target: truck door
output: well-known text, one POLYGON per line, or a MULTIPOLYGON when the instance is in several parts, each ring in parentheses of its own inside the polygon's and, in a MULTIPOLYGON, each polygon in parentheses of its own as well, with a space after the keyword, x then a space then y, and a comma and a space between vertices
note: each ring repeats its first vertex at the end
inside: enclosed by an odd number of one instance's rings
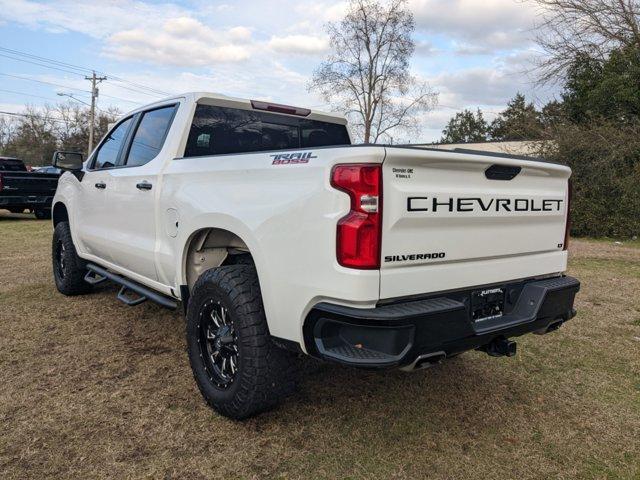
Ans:
POLYGON ((114 214, 109 197, 109 192, 114 188, 111 173, 116 166, 130 129, 132 125, 133 117, 129 117, 120 122, 105 138, 89 160, 87 169, 80 184, 77 207, 73 221, 75 222, 74 229, 80 250, 84 252, 110 262, 111 258, 110 245, 110 217, 114 214))
POLYGON ((112 187, 109 192, 111 207, 111 215, 109 221, 109 235, 110 251, 113 263, 122 268, 150 280, 157 281, 158 277, 155 262, 157 217, 156 198, 159 191, 158 177, 165 157, 161 152, 176 110, 177 105, 171 104, 136 114, 133 126, 119 163, 119 167, 110 172, 112 187))

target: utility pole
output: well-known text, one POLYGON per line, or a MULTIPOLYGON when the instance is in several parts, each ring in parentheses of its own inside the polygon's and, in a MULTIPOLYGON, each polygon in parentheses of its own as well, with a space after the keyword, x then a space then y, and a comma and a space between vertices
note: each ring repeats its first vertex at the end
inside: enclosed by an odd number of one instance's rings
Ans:
POLYGON ((94 70, 91 77, 85 77, 86 80, 91 80, 92 85, 91 88, 91 96, 90 117, 89 134, 88 151, 88 155, 90 154, 93 148, 94 129, 95 119, 95 113, 96 101, 98 97, 99 92, 97 86, 97 84, 107 79, 107 77, 97 77, 94 70))

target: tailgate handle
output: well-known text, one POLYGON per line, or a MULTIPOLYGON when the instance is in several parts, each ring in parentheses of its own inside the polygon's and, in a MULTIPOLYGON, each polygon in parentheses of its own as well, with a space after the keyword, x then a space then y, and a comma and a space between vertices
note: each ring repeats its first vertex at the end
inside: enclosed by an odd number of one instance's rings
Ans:
POLYGON ((495 164, 485 170, 485 175, 487 179, 494 180, 511 180, 520 173, 521 167, 508 166, 495 164))

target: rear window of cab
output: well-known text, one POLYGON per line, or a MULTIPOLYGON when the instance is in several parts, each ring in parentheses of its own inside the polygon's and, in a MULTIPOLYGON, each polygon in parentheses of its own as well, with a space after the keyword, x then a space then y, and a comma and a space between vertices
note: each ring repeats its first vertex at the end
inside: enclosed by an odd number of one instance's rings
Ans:
POLYGON ((347 129, 344 125, 264 112, 206 105, 198 105, 191 125, 184 156, 189 157, 277 150, 331 146, 350 145, 350 141, 347 129))

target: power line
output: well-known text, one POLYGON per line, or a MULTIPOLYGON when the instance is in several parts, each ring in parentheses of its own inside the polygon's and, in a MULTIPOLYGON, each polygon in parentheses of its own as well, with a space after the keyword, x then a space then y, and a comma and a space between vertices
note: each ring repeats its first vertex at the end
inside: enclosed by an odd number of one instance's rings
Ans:
POLYGON ((18 113, 14 112, 0 111, 0 115, 6 115, 11 116, 31 118, 33 117, 48 120, 55 122, 63 123, 67 123, 67 121, 63 119, 59 118, 48 117, 43 115, 31 114, 18 113))
MULTIPOLYGON (((10 57, 5 54, 0 55, 16 60, 56 69, 79 75, 85 75, 93 71, 88 68, 32 54, 11 49, 4 47, 0 47, 0 51, 16 56, 30 59, 10 57), (53 65, 42 65, 42 63, 35 63, 34 60, 47 63, 53 65), (70 71, 67 69, 72 69, 76 71, 70 71), (62 67, 68 70, 64 70, 60 67, 62 67)), ((154 95, 169 96, 172 94, 156 88, 147 86, 140 83, 130 81, 120 77, 109 74, 105 72, 96 71, 96 73, 105 76, 109 76, 116 81, 128 84, 138 89, 144 90, 148 92, 152 92, 154 95)), ((143 93, 145 92, 134 90, 138 93, 143 93)))
POLYGON ((10 90, 4 89, 0 89, 1 92, 3 92, 20 95, 29 96, 31 97, 38 98, 46 100, 52 101, 54 100, 48 97, 45 97, 38 95, 21 92, 10 90))
POLYGON ((100 96, 114 99, 130 103, 137 105, 143 105, 143 103, 134 101, 111 95, 105 94, 101 92, 100 95, 100 96))
POLYGON ((78 88, 51 82, 35 79, 23 76, 16 75, 0 72, 0 76, 1 75, 22 80, 25 80, 38 83, 55 86, 72 90, 76 90, 85 93, 90 93, 89 91, 78 88))
POLYGON ((68 73, 82 76, 83 75, 78 72, 60 68, 54 66, 36 62, 20 58, 18 58, 0 53, 0 56, 14 60, 23 62, 48 68, 68 73))
MULTIPOLYGON (((67 89, 79 91, 85 93, 90 93, 90 92, 77 87, 73 87, 52 82, 45 81, 31 78, 23 76, 15 75, 0 72, 0 76, 1 75, 18 79, 30 81, 49 85, 56 86, 67 89)), ((111 95, 100 93, 101 96, 111 98, 122 101, 138 105, 142 105, 142 103, 127 99, 111 95)))
MULTIPOLYGON (((67 89, 74 90, 81 92, 90 94, 90 91, 84 90, 80 88, 47 81, 40 80, 27 77, 23 76, 15 75, 0 72, 0 76, 1 75, 13 78, 35 82, 48 85, 55 86, 67 89)), ((131 100, 111 95, 105 94, 101 92, 100 95, 104 97, 112 98, 117 100, 138 105, 142 105, 142 103, 131 100)))
MULTIPOLYGON (((84 75, 78 72, 43 63, 33 61, 22 58, 18 58, 0 53, 0 57, 3 57, 18 61, 35 65, 75 75, 84 76, 84 75)), ((136 89, 131 88, 120 85, 114 85, 118 88, 123 88, 139 94, 149 95, 158 99, 159 95, 154 93, 150 93, 136 89)))
MULTIPOLYGON (((148 90, 148 91, 157 93, 163 96, 171 96, 174 94, 167 92, 152 87, 148 87, 138 83, 123 79, 119 77, 112 75, 110 75, 111 78, 116 81, 126 83, 135 87, 142 88, 148 90)), ((103 74, 105 72, 99 72, 103 74)))
MULTIPOLYGON (((4 89, 0 89, 0 92, 4 92, 12 94, 22 95, 52 101, 57 101, 56 99, 28 93, 16 91, 4 89)), ((104 111, 105 110, 98 108, 100 107, 96 107, 96 109, 103 113, 108 114, 108 112, 104 111)))
POLYGON ((62 67, 68 68, 76 70, 80 70, 83 74, 90 71, 89 69, 75 65, 44 57, 16 50, 11 49, 4 47, 0 47, 0 50, 13 55, 21 56, 58 65, 62 67))
MULTIPOLYGON (((150 96, 156 98, 160 98, 158 97, 162 96, 155 93, 151 93, 143 91, 142 91, 123 85, 114 84, 114 82, 111 82, 107 80, 106 83, 108 83, 117 87, 117 88, 121 88, 127 90, 140 94, 142 94, 150 96)), ((115 77, 111 77, 114 78, 115 80, 115 77)))

